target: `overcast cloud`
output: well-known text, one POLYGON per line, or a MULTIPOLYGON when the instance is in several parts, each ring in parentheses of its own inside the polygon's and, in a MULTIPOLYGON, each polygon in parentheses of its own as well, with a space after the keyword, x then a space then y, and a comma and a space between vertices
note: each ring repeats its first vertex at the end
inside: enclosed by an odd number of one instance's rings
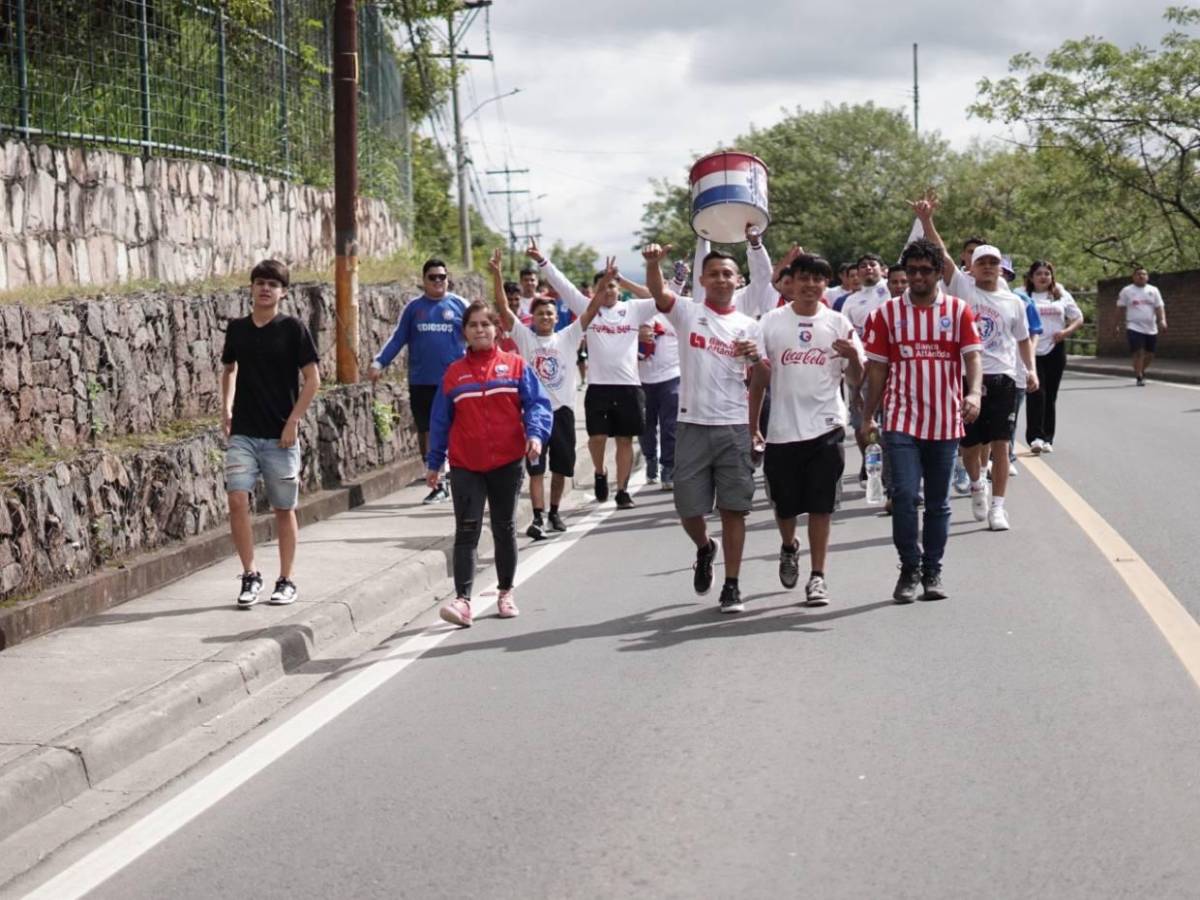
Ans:
MULTIPOLYGON (((816 110, 827 103, 864 102, 911 111, 911 44, 920 42, 921 130, 936 130, 957 146, 1002 132, 965 114, 980 78, 1004 76, 1011 55, 1027 50, 1040 55, 1067 39, 1095 33, 1124 45, 1155 44, 1165 29, 1161 14, 1167 4, 1031 0, 980 7, 936 0, 917 6, 889 2, 815 3, 775 0, 734 4, 726 0, 605 0, 495 0, 491 15, 496 83, 488 62, 473 62, 463 102, 465 112, 499 92, 520 88, 520 94, 483 107, 465 129, 482 189, 503 190, 502 179, 482 174, 486 168, 529 168, 530 174, 513 176, 513 188, 531 191, 513 198, 515 220, 539 218, 543 241, 587 242, 632 269, 639 261, 630 248, 654 177, 680 178, 698 156, 754 126, 768 127, 797 106, 816 110)), ((484 214, 504 231, 504 196, 491 195, 484 214)), ((485 49, 482 16, 464 42, 471 52, 485 49)))

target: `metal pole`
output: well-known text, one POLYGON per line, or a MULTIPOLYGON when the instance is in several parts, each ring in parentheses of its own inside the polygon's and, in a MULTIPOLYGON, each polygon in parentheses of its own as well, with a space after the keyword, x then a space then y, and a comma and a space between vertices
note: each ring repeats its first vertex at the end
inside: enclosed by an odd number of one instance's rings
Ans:
POLYGON ((17 0, 16 7, 16 31, 19 99, 19 128, 27 139, 29 131, 29 109, 30 105, 26 48, 26 27, 25 0, 17 0))
POLYGON ((143 156, 149 158, 152 138, 151 123, 148 39, 148 0, 138 0, 138 56, 139 62, 142 146, 143 156))
POLYGON ((454 30, 454 13, 450 12, 447 17, 452 88, 452 109, 454 121, 457 178, 458 184, 459 222, 464 270, 470 271, 473 266, 471 247, 465 155, 462 134, 462 124, 459 104, 456 41, 454 30))
POLYGON ((285 4, 284 0, 276 0, 276 10, 279 80, 279 128, 281 144, 282 161, 281 168, 286 171, 290 169, 290 156, 288 104, 286 33, 285 4))
POLYGON ((913 112, 914 132, 919 133, 919 92, 918 69, 918 44, 914 42, 913 47, 913 112))
POLYGON ((228 104, 226 50, 226 17, 223 6, 217 8, 217 31, 218 45, 217 49, 220 143, 222 156, 227 167, 229 163, 230 145, 228 114, 228 104))
POLYGON ((334 157, 336 258, 335 277, 336 301, 336 360, 338 381, 347 385, 359 381, 358 364, 357 227, 356 220, 357 168, 357 101, 358 83, 357 16, 355 0, 336 0, 334 23, 334 157))

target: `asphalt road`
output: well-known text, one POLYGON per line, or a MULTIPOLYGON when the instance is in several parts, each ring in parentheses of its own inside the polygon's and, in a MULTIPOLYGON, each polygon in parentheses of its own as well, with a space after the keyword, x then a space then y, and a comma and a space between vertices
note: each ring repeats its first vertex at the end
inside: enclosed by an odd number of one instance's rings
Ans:
MULTIPOLYGON (((1025 472, 1010 485, 1013 531, 993 535, 972 520, 966 499, 956 499, 946 574, 950 600, 897 607, 888 600, 896 572, 889 526, 848 487, 828 569, 833 605, 809 611, 776 578, 778 539, 761 495, 752 521, 742 581, 748 612, 722 617, 690 588, 692 551, 675 522, 669 495, 643 489, 636 510, 614 515, 517 590, 523 616, 509 623, 489 617, 449 639, 93 892, 102 898, 553 897, 1195 897, 1200 890, 1200 697, 1194 684, 1114 569, 1046 490, 1025 472)), ((1183 599, 1197 595, 1186 562, 1194 553, 1196 478, 1164 477, 1188 442, 1200 393, 1155 386, 1135 392, 1099 379, 1069 378, 1062 396, 1062 424, 1052 464, 1137 547, 1183 599)), ((388 643, 438 624, 428 615, 388 643)))

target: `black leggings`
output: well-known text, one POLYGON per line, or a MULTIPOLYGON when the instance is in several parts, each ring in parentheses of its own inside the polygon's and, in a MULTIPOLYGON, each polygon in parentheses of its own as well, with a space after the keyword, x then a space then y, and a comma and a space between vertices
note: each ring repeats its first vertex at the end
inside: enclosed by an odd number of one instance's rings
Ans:
POLYGON ((1059 342, 1049 354, 1036 357, 1036 366, 1039 383, 1039 390, 1026 396, 1026 442, 1031 443, 1035 440, 1053 442, 1056 428, 1056 400, 1066 364, 1066 351, 1065 342, 1059 342))
POLYGON ((515 512, 523 477, 523 460, 519 459, 511 463, 486 472, 477 472, 460 468, 451 468, 450 477, 456 525, 453 566, 457 596, 469 599, 472 593, 485 500, 489 506, 499 590, 512 589, 517 563, 517 547, 515 512))

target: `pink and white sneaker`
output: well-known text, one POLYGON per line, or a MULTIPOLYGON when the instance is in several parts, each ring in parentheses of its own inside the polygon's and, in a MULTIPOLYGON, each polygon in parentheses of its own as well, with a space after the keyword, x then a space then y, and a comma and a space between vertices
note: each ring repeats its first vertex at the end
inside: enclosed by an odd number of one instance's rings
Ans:
POLYGON ((439 615, 446 622, 463 627, 469 627, 474 623, 469 599, 459 597, 439 608, 439 615))
POLYGON ((515 602, 512 590, 499 592, 497 603, 498 618, 513 618, 519 616, 519 610, 515 602))

